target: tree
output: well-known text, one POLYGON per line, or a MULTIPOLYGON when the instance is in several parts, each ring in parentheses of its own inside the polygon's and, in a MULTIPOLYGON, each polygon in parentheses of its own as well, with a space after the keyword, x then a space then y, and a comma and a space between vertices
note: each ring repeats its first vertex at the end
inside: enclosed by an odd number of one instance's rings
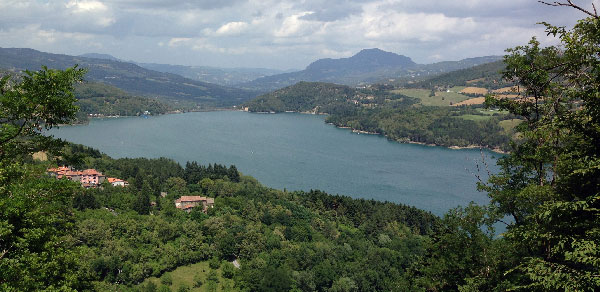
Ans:
POLYGON ((74 103, 76 100, 73 93, 73 83, 82 80, 85 70, 75 67, 63 71, 50 69, 44 67, 38 72, 25 71, 19 83, 11 82, 11 76, 7 75, 0 79, 0 159, 14 157, 19 154, 26 154, 41 150, 48 150, 50 146, 57 146, 56 141, 49 137, 41 135, 41 129, 50 129, 61 124, 66 124, 71 122, 75 119, 78 108, 74 103))
POLYGON ((23 164, 23 159, 26 155, 39 150, 50 150, 61 144, 49 137, 42 136, 41 131, 73 120, 77 109, 72 91, 74 82, 80 81, 85 71, 75 67, 62 71, 44 68, 36 72, 26 71, 18 82, 12 82, 9 77, 0 78, 0 291, 64 290, 85 290, 90 288, 79 265, 78 247, 69 237, 73 232, 73 211, 70 206, 74 196, 80 186, 76 183, 70 181, 50 179, 42 175, 44 170, 23 164))
POLYGON ((150 193, 152 192, 147 182, 144 182, 142 189, 137 194, 137 196, 133 206, 133 209, 141 215, 148 215, 150 212, 150 193))
POLYGON ((509 54, 504 58, 507 67, 503 77, 518 82, 520 99, 498 99, 491 96, 487 98, 488 105, 500 107, 524 118, 524 122, 518 127, 522 138, 512 143, 512 154, 499 160, 502 172, 494 176, 482 188, 487 191, 499 213, 512 216, 515 220, 508 227, 505 237, 511 244, 519 259, 506 274, 512 277, 512 289, 554 291, 558 290, 591 291, 600 290, 600 190, 600 58, 600 19, 595 9, 591 12, 569 1, 547 4, 554 6, 567 6, 584 12, 588 17, 581 20, 571 29, 545 24, 547 33, 559 39, 562 46, 542 48, 535 38, 527 45, 508 50, 509 54))

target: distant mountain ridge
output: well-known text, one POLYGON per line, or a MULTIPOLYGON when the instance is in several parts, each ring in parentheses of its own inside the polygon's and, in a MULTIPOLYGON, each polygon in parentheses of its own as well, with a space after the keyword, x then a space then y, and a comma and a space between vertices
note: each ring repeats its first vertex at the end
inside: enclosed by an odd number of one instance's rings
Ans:
POLYGON ((222 68, 206 66, 190 66, 165 64, 147 63, 135 63, 138 65, 145 68, 156 71, 181 75, 181 76, 195 80, 217 84, 225 86, 235 86, 242 83, 249 82, 256 79, 267 76, 284 73, 286 71, 272 69, 260 68, 222 68))
POLYGON ((166 73, 176 74, 194 80, 216 84, 224 86, 235 86, 242 83, 248 82, 263 77, 290 72, 282 70, 262 68, 225 68, 206 66, 194 66, 152 63, 143 63, 132 61, 125 61, 108 54, 92 53, 87 53, 78 56, 84 57, 125 62, 129 62, 150 70, 166 73))
POLYGON ((499 60, 501 56, 490 56, 471 58, 458 61, 447 61, 424 65, 415 63, 408 57, 374 48, 362 50, 350 58, 330 59, 331 58, 317 60, 309 65, 305 69, 300 71, 269 76, 257 79, 239 86, 243 88, 266 92, 289 86, 301 81, 314 82, 324 82, 342 84, 352 86, 370 83, 386 82, 390 79, 405 78, 415 78, 423 76, 429 76, 470 67, 499 60))
POLYGON ((109 84, 134 94, 198 103, 201 107, 230 106, 239 104, 255 96, 255 93, 247 90, 222 86, 190 79, 174 74, 160 72, 143 68, 135 64, 101 58, 94 58, 47 53, 25 48, 0 48, 0 67, 11 71, 30 70, 39 70, 42 65, 52 68, 63 69, 77 64, 81 67, 89 70, 85 77, 87 80, 109 84))
POLYGON ((92 58, 108 60, 117 61, 123 61, 109 54, 93 53, 85 53, 87 54, 78 55, 81 57, 92 58))
POLYGON ((374 48, 375 49, 365 49, 353 56, 348 58, 333 59, 329 58, 317 60, 309 65, 305 70, 314 74, 319 72, 323 75, 334 76, 336 75, 341 76, 350 73, 363 74, 361 73, 372 72, 387 68, 397 68, 395 67, 409 68, 417 65, 408 57, 404 56, 374 48))

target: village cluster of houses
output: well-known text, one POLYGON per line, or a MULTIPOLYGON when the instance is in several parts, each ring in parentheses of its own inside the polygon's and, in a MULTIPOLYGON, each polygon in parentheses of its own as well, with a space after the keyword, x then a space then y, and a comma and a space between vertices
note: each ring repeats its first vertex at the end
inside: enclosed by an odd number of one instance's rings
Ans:
MULTIPOLYGON (((130 185, 128 182, 118 178, 107 177, 100 172, 94 169, 88 169, 80 171, 73 170, 71 167, 65 166, 47 169, 48 174, 58 179, 64 178, 70 180, 80 182, 84 188, 95 188, 100 186, 103 182, 108 181, 111 185, 123 187, 130 185)), ((186 212, 191 212, 192 209, 196 207, 201 207, 203 212, 207 212, 208 208, 214 208, 214 198, 199 196, 183 196, 176 200, 175 201, 175 207, 186 212)), ((162 192, 161 196, 166 196, 166 193, 162 192)))
POLYGON ((102 184, 104 181, 108 181, 111 185, 116 186, 124 187, 130 185, 127 181, 117 178, 107 177, 100 172, 94 169, 88 169, 80 171, 73 170, 71 167, 66 166, 62 166, 57 168, 49 168, 47 171, 48 174, 58 179, 65 178, 69 180, 80 182, 84 188, 95 188, 102 184))

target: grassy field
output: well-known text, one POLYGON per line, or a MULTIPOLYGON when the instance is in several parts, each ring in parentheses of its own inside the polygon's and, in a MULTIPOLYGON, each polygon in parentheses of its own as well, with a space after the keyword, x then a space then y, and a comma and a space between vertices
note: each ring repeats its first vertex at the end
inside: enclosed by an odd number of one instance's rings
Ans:
POLYGON ((469 94, 478 94, 483 95, 487 94, 488 90, 484 88, 476 87, 464 87, 460 92, 460 93, 469 94))
POLYGON ((423 89, 402 89, 394 90, 393 92, 420 99, 420 104, 427 106, 449 106, 452 104, 460 102, 469 99, 469 97, 458 92, 465 87, 454 87, 450 89, 450 92, 442 91, 444 92, 435 92, 435 96, 430 96, 431 90, 423 89))
POLYGON ((232 279, 227 279, 222 276, 221 268, 215 270, 217 277, 217 281, 208 281, 209 273, 214 270, 209 267, 209 262, 207 261, 186 266, 180 267, 171 272, 164 273, 169 274, 172 280, 172 285, 165 285, 161 283, 161 279, 153 277, 147 279, 139 285, 145 287, 150 282, 154 283, 160 290, 161 286, 167 286, 171 291, 175 292, 183 286, 190 289, 186 291, 200 292, 201 291, 239 291, 234 288, 234 283, 232 279), (194 287, 194 283, 196 279, 200 279, 203 284, 199 287, 194 287))
MULTIPOLYGON (((467 120, 480 121, 489 119, 496 114, 499 115, 504 115, 508 113, 509 112, 503 111, 492 110, 484 109, 480 109, 477 111, 481 114, 470 114, 458 116, 461 118, 467 120)), ((508 121, 501 121, 500 124, 507 132, 507 127, 511 129, 510 127, 511 123, 508 123, 512 120, 506 120, 508 121), (506 124, 506 127, 502 126, 503 122, 506 124)))
POLYGON ((495 114, 504 115, 510 113, 507 111, 492 110, 486 109, 479 109, 479 112, 482 114, 486 115, 490 115, 490 116, 495 114))
POLYGON ((487 120, 491 118, 491 116, 487 115, 460 115, 462 116, 457 116, 459 117, 466 120, 478 121, 487 120))

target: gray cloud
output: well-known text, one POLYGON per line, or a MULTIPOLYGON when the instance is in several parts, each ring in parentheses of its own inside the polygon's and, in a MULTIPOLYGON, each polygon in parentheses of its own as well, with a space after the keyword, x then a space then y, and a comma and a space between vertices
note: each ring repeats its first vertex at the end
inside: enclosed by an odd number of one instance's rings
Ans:
POLYGON ((0 47, 30 47, 44 51, 73 54, 92 52, 108 53, 120 58, 139 61, 186 64, 192 65, 272 67, 281 68, 302 68, 318 58, 329 57, 347 57, 364 48, 376 47, 408 56, 421 63, 503 53, 505 48, 525 43, 535 34, 547 45, 553 41, 546 37, 542 26, 535 23, 542 21, 569 26, 585 15, 572 9, 549 7, 532 0, 514 0, 508 1, 482 0, 447 1, 425 0, 310 0, 304 1, 278 0, 50 0, 45 2, 34 0, 0 0, 0 47))
POLYGON ((170 10, 195 9, 218 9, 228 7, 245 2, 245 0, 166 0, 109 0, 108 2, 115 6, 120 8, 141 9, 166 9, 170 10))

